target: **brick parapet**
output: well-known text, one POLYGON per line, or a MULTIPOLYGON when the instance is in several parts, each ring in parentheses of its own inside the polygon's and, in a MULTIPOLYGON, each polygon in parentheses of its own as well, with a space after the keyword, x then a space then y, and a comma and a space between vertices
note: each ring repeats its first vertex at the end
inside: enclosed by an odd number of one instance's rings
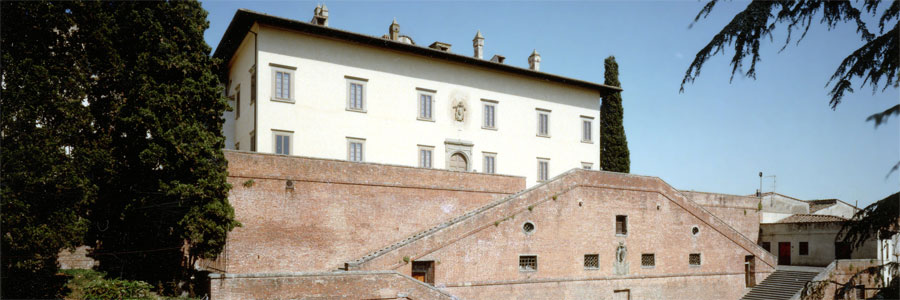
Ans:
POLYGON ((253 179, 270 179, 291 180, 301 182, 390 187, 490 193, 511 194, 525 189, 525 178, 517 176, 431 169, 385 164, 327 159, 225 150, 225 156, 228 161, 229 177, 253 179))

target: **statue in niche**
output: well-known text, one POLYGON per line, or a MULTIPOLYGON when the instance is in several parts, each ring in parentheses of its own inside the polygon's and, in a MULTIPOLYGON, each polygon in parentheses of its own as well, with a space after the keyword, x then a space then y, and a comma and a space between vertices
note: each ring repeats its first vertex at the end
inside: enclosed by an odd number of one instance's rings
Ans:
POLYGON ((615 255, 616 259, 614 263, 615 275, 628 275, 628 264, 626 260, 627 254, 627 250, 623 242, 619 242, 615 255))

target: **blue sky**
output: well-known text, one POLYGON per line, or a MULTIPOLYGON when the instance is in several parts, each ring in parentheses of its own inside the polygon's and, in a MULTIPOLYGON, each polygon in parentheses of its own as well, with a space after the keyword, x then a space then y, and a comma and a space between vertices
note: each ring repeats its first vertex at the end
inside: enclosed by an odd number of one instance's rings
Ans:
MULTIPOLYGON (((758 172, 777 176, 764 178, 763 189, 805 199, 836 198, 864 206, 900 190, 899 172, 886 177, 891 166, 900 160, 900 120, 895 118, 876 129, 865 117, 899 103, 900 91, 893 87, 874 93, 870 87, 853 86, 857 92, 847 95, 835 111, 829 107, 826 83, 841 60, 862 44, 853 27, 845 24, 829 32, 816 22, 799 46, 790 46, 780 53, 786 32, 780 31, 762 45, 756 80, 737 75, 729 84, 731 50, 706 62, 700 77, 679 94, 681 79, 694 56, 747 2, 740 1, 720 3, 709 17, 688 28, 705 1, 525 2, 497 1, 409 2, 325 1, 330 11, 329 26, 375 36, 385 35, 393 18, 397 19, 402 34, 411 36, 420 46, 436 41, 451 43, 455 53, 471 55, 475 31, 480 29, 485 38, 485 57, 503 54, 508 64, 527 67, 527 57, 534 48, 542 55, 541 71, 603 83, 603 58, 613 54, 619 64, 625 114, 624 123, 631 153, 631 173, 657 176, 679 189, 750 195, 759 187, 758 172)), ((209 13, 210 26, 204 37, 214 50, 237 9, 245 8, 273 15, 308 21, 317 2, 297 1, 204 1, 203 6, 209 13)))

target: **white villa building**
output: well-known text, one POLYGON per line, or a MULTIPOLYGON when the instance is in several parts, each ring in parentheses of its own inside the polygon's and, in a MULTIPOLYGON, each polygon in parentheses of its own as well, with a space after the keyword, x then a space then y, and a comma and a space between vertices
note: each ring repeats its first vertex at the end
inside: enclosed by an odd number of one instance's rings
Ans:
POLYGON ((484 38, 479 31, 473 41, 473 56, 451 53, 449 44, 436 42, 427 47, 415 44, 411 38, 401 34, 396 21, 388 27, 388 35, 377 37, 329 28, 327 7, 317 7, 311 22, 297 21, 245 10, 236 13, 214 55, 227 63, 227 92, 232 110, 225 114, 226 149, 474 172, 499 173, 526 177, 529 186, 573 168, 599 169, 599 110, 601 97, 620 88, 540 72, 540 55, 533 50, 527 69, 506 64, 503 55, 484 60, 484 38))

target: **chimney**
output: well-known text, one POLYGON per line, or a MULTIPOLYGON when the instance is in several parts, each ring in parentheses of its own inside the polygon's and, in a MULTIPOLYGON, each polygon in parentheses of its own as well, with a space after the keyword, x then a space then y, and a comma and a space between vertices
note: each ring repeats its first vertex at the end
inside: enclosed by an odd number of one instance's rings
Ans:
POLYGON ((473 40, 474 53, 474 57, 478 58, 479 59, 483 59, 484 38, 480 32, 480 30, 478 30, 476 35, 473 40))
POLYGON ((501 64, 504 63, 505 59, 505 56, 499 55, 500 54, 495 54, 491 59, 490 61, 492 62, 501 63, 501 64))
POLYGON ((399 37, 399 25, 396 21, 396 19, 394 19, 392 23, 389 27, 389 36, 390 40, 398 41, 399 37))
POLYGON ((451 46, 451 44, 436 41, 430 45, 429 48, 435 49, 447 52, 450 52, 451 46))
POLYGON ((535 49, 532 54, 528 57, 529 67, 531 70, 538 71, 540 70, 540 65, 541 57, 539 53, 537 53, 536 49, 535 49))
POLYGON ((314 10, 314 15, 310 23, 323 26, 328 26, 328 15, 329 15, 327 6, 323 5, 318 5, 314 10))

